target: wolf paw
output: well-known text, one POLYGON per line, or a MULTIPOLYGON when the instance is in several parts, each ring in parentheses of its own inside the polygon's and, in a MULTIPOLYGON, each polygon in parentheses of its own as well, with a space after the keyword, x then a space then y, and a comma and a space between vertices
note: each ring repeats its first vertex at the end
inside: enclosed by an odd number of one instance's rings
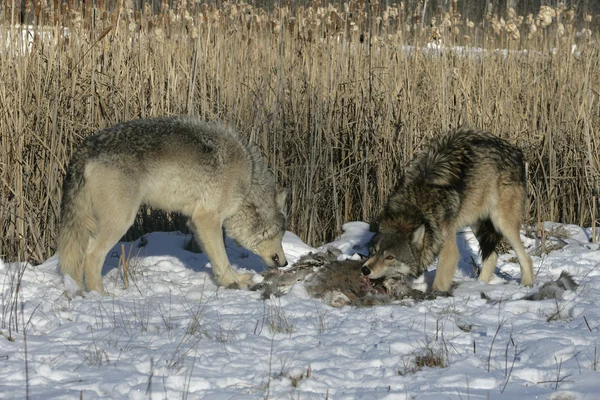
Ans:
POLYGON ((88 294, 91 295, 95 296, 99 298, 104 298, 108 297, 115 298, 116 296, 111 292, 107 291, 103 288, 99 290, 97 290, 89 291, 88 294))
POLYGON ((429 292, 423 294, 423 299, 426 300, 434 300, 438 298, 439 297, 452 297, 452 294, 450 290, 443 291, 441 290, 433 290, 429 292))
POLYGON ((521 285, 525 286, 526 287, 533 287, 533 279, 531 278, 522 278, 521 281, 521 285))
POLYGON ((253 279, 254 274, 250 273, 239 274, 235 273, 236 274, 228 274, 226 278, 217 279, 220 285, 224 286, 231 289, 247 289, 254 284, 253 279))
POLYGON ((344 294, 341 292, 337 290, 332 290, 326 297, 326 301, 328 301, 331 306, 338 308, 342 307, 350 303, 350 299, 344 294))

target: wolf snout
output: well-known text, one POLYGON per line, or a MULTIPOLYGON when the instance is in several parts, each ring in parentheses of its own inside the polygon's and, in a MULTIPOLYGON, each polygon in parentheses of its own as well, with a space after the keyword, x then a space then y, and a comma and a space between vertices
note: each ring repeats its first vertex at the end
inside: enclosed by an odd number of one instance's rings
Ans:
POLYGON ((272 260, 276 268, 282 267, 286 267, 288 264, 287 260, 284 260, 284 261, 283 265, 280 260, 280 258, 278 254, 276 254, 272 256, 272 260))
POLYGON ((361 270, 363 275, 367 276, 371 274, 371 269, 365 265, 363 265, 361 270))

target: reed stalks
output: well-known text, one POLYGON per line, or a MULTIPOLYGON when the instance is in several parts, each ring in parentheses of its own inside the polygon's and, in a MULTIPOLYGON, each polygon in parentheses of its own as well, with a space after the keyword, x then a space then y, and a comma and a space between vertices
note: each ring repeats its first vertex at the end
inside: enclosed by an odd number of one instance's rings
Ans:
MULTIPOLYGON (((458 0, 438 9, 432 19, 425 21, 419 8, 353 0, 339 5, 258 8, 244 3, 203 4, 184 0, 136 9, 131 1, 85 3, 37 0, 27 1, 24 22, 19 21, 19 2, 4 2, 0 9, 0 258, 11 260, 20 255, 39 263, 54 253, 59 219, 61 184, 70 155, 85 136, 120 121, 160 115, 191 114, 227 122, 259 145, 280 184, 290 188, 289 229, 315 247, 339 234, 345 221, 374 219, 393 186, 398 173, 429 138, 463 124, 491 131, 523 148, 527 158, 529 199, 526 221, 531 227, 547 220, 590 226, 597 217, 600 194, 600 51, 599 17, 575 9, 542 7, 537 14, 519 16, 511 9, 501 15, 487 13, 480 22, 461 17, 458 0)), ((180 218, 169 216, 156 217, 156 211, 142 209, 132 233, 158 229, 184 229, 180 218)))

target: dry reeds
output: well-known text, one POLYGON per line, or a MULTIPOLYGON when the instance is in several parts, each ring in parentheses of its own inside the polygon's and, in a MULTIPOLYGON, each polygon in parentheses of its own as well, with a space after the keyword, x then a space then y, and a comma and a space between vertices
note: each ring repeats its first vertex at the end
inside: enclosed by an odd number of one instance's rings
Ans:
POLYGON ((490 14, 476 23, 461 17, 455 0, 448 10, 441 10, 432 21, 424 21, 420 10, 408 10, 403 3, 387 6, 354 0, 340 5, 262 9, 243 3, 217 6, 183 1, 171 9, 166 1, 156 8, 134 9, 130 1, 119 1, 110 9, 100 0, 95 8, 80 9, 71 2, 64 4, 34 0, 24 22, 31 25, 24 36, 24 25, 17 25, 17 11, 9 5, 0 10, 0 257, 11 260, 19 254, 39 263, 54 253, 62 178, 71 153, 83 137, 118 121, 167 114, 195 114, 228 122, 260 145, 279 182, 291 189, 289 229, 315 246, 339 234, 344 221, 373 219, 389 193, 397 173, 428 138, 462 124, 487 129, 523 147, 528 161, 530 203, 527 222, 550 220, 589 226, 599 213, 593 199, 600 199, 600 45, 594 16, 561 7, 554 9, 543 7, 537 15, 518 16, 512 10, 502 16, 490 14))

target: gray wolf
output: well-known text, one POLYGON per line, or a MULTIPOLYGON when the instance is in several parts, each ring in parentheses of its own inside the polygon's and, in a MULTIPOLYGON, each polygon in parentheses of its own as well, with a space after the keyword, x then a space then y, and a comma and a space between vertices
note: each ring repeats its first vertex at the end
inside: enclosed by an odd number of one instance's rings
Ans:
POLYGON ((73 154, 63 185, 58 249, 60 268, 63 275, 70 275, 82 288, 103 293, 101 270, 106 255, 131 226, 141 203, 166 211, 181 213, 190 218, 189 225, 212 264, 215 278, 218 284, 245 287, 251 282, 252 274, 239 274, 229 264, 224 244, 222 229, 241 245, 261 256, 269 267, 279 267, 288 264, 281 243, 286 223, 284 208, 287 192, 276 188, 274 175, 267 168, 258 149, 239 136, 235 131, 216 123, 203 122, 197 118, 181 116, 134 120, 116 125, 86 138, 79 149, 73 154))
POLYGON ((462 128, 434 140, 425 151, 415 158, 400 177, 380 216, 378 232, 372 239, 371 257, 362 265, 362 273, 372 279, 384 277, 417 276, 438 256, 438 265, 431 290, 445 292, 450 288, 459 259, 456 235, 458 229, 471 225, 480 246, 482 265, 479 279, 488 283, 492 276, 498 259, 496 247, 504 235, 516 253, 521 269, 521 284, 528 286, 533 286, 532 262, 520 239, 519 233, 526 197, 526 178, 523 155, 520 149, 489 133, 462 128))

